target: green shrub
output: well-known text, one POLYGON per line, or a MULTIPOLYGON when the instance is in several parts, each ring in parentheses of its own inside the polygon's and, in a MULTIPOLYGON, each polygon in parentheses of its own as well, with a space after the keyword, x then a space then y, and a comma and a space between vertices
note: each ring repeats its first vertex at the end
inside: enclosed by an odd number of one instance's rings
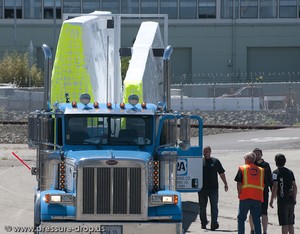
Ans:
POLYGON ((43 86, 43 74, 41 69, 37 68, 36 64, 30 65, 30 61, 28 53, 22 53, 15 52, 8 54, 7 52, 0 61, 0 83, 13 83, 20 87, 32 87, 43 86))
POLYGON ((129 66, 129 64, 131 57, 121 57, 121 72, 122 82, 123 82, 126 76, 127 71, 129 66))

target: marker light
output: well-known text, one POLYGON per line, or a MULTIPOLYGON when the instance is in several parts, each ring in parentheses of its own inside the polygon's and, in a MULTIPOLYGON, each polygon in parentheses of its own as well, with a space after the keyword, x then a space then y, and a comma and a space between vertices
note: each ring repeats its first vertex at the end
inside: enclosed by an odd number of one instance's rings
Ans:
POLYGON ((121 109, 125 109, 125 103, 123 101, 121 104, 120 102, 120 107, 121 109))
POLYGON ((45 194, 45 201, 46 203, 50 203, 51 195, 49 194, 45 194))
POLYGON ((142 108, 145 109, 147 108, 146 102, 143 102, 141 105, 142 108))
POLYGON ((65 187, 65 163, 63 160, 59 165, 59 172, 60 178, 59 183, 60 181, 59 185, 59 188, 62 189, 66 188, 65 187))
POLYGON ((99 103, 98 102, 94 102, 94 105, 93 103, 94 108, 98 109, 99 107, 99 103))
POLYGON ((153 167, 153 179, 152 177, 153 183, 153 189, 154 191, 158 191, 159 187, 159 163, 158 161, 154 161, 153 164, 154 164, 153 167))
POLYGON ((72 106, 73 108, 77 108, 77 102, 76 101, 72 101, 72 106))
POLYGON ((173 200, 174 204, 178 204, 178 196, 176 195, 172 196, 174 197, 174 202, 173 200))
POLYGON ((85 105, 88 105, 86 104, 90 103, 91 98, 89 94, 85 93, 81 95, 80 98, 80 102, 85 105))
POLYGON ((136 94, 132 94, 128 97, 128 101, 131 105, 136 106, 134 105, 138 104, 139 100, 139 98, 136 94))
POLYGON ((107 102, 106 106, 107 106, 108 109, 111 109, 112 107, 112 103, 111 102, 107 102))

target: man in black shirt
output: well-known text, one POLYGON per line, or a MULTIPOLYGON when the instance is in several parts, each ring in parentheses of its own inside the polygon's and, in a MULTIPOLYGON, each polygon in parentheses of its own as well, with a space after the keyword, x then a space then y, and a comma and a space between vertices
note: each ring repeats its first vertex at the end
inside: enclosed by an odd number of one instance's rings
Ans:
POLYGON ((211 156, 211 146, 206 146, 203 150, 203 156, 204 154, 203 163, 203 185, 202 189, 198 192, 200 211, 201 228, 205 230, 208 223, 206 211, 208 200, 210 200, 211 212, 211 230, 215 230, 219 228, 218 219, 218 175, 218 173, 224 184, 224 189, 226 193, 228 190, 228 185, 226 180, 225 171, 222 165, 218 159, 211 156))
POLYGON ((285 167, 286 159, 283 154, 277 154, 275 157, 276 166, 279 167, 273 171, 273 180, 272 195, 270 201, 270 205, 273 209, 273 201, 277 196, 277 213, 280 227, 282 225, 282 234, 294 234, 294 229, 295 215, 294 210, 296 202, 297 188, 294 175, 292 171, 285 167))

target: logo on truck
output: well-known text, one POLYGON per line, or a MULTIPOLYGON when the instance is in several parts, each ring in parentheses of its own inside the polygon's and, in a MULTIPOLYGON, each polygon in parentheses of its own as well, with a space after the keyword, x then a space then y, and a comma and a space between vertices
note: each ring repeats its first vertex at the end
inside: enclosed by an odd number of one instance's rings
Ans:
POLYGON ((188 167, 187 163, 187 159, 179 159, 177 162, 177 175, 178 175, 182 176, 187 175, 188 168, 186 167, 188 167))
POLYGON ((105 162, 107 163, 105 164, 111 165, 115 165, 119 162, 115 160, 109 160, 105 162))

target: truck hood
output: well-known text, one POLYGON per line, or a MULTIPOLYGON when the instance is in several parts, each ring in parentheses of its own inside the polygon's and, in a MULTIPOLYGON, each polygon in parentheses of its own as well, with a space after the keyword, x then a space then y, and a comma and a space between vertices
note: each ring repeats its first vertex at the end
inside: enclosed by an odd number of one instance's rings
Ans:
POLYGON ((65 157, 74 159, 78 161, 86 159, 99 159, 108 160, 112 159, 121 160, 134 160, 141 161, 145 162, 150 160, 152 156, 150 153, 142 151, 118 150, 92 150, 74 151, 70 150, 65 153, 65 157))

